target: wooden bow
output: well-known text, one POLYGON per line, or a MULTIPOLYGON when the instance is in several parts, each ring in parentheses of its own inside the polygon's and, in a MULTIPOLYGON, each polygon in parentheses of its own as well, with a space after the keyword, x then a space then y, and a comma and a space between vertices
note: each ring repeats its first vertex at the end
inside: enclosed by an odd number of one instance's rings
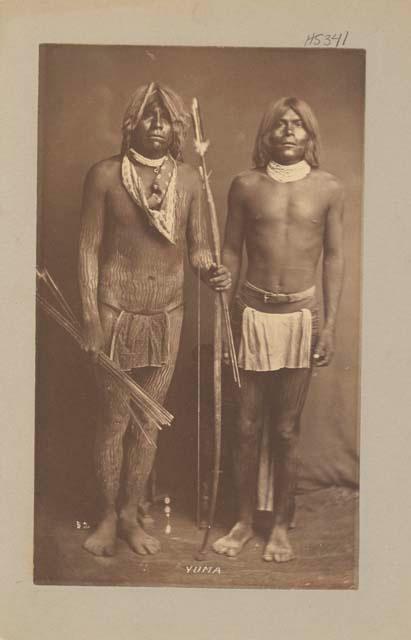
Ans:
MULTIPOLYGON (((202 559, 206 552, 210 532, 213 526, 215 514, 219 480, 221 457, 222 396, 221 392, 222 370, 221 364, 222 356, 222 318, 224 318, 225 330, 231 365, 235 382, 240 386, 240 382, 228 308, 224 292, 220 292, 215 296, 214 321, 214 342, 213 365, 214 400, 214 460, 212 476, 212 488, 207 527, 205 533, 203 542, 197 559, 202 559)), ((207 171, 205 156, 209 143, 204 138, 198 101, 195 97, 192 104, 192 111, 195 139, 195 148, 201 159, 200 171, 207 199, 212 239, 212 250, 214 262, 218 267, 221 263, 221 244, 216 209, 207 171)))

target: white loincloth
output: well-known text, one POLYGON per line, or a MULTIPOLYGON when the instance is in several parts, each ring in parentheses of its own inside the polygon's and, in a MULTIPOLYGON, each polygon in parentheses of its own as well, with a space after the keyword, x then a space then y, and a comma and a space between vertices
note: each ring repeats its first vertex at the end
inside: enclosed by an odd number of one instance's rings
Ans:
POLYGON ((306 308, 296 312, 283 314, 275 313, 265 313, 246 306, 242 318, 242 332, 237 365, 245 370, 256 371, 273 371, 283 368, 309 368, 311 359, 311 344, 312 322, 311 312, 306 308))

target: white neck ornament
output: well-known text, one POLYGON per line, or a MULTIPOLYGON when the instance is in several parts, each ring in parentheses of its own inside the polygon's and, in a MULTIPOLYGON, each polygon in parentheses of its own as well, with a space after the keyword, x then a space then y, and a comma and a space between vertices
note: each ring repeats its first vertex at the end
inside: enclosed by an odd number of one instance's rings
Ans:
POLYGON ((290 165, 283 165, 271 160, 266 167, 266 171, 269 177, 278 182, 284 183, 297 181, 306 177, 311 172, 311 166, 304 160, 290 165))
POLYGON ((129 151, 130 154, 135 161, 142 165, 154 168, 160 167, 163 163, 166 157, 166 156, 156 159, 146 157, 140 154, 132 148, 130 148, 129 151))

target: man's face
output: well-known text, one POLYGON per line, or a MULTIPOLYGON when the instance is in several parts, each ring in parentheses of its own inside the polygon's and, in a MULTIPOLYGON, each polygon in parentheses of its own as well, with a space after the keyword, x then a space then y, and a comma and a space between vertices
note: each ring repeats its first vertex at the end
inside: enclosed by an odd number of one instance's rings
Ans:
POLYGON ((171 122, 167 111, 159 100, 155 100, 147 105, 139 122, 133 132, 131 142, 134 149, 139 153, 149 158, 159 158, 165 155, 168 151, 172 138, 172 131, 171 122))
POLYGON ((268 135, 268 144, 271 151, 271 159, 281 164, 286 165, 294 164, 304 159, 307 142, 309 138, 308 134, 300 117, 295 111, 289 108, 275 124, 268 135))

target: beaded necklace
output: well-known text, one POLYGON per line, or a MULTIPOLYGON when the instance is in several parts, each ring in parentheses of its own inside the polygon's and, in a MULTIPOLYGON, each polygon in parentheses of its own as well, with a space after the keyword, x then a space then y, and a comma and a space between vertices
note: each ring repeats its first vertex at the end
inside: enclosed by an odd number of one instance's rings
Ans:
POLYGON ((144 166, 147 166, 153 168, 154 172, 158 174, 158 172, 165 160, 167 156, 163 156, 157 159, 152 158, 148 158, 139 153, 132 148, 130 148, 129 153, 133 160, 144 166))
POLYGON ((283 165, 271 160, 267 165, 266 170, 267 174, 274 180, 281 183, 298 181, 306 177, 311 172, 311 166, 304 160, 290 165, 283 165))

